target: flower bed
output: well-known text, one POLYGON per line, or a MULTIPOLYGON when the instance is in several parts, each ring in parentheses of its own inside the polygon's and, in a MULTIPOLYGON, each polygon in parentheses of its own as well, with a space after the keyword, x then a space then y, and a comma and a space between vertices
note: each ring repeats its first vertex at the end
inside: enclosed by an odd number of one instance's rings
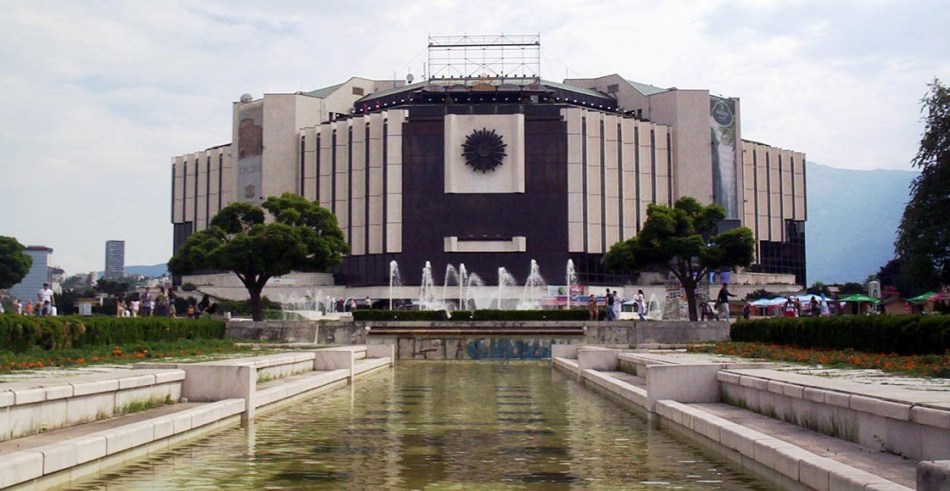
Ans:
POLYGON ((850 368, 877 369, 886 372, 904 373, 917 376, 934 377, 950 377, 950 352, 944 354, 910 355, 884 354, 861 352, 849 349, 837 350, 797 347, 773 344, 749 342, 728 342, 711 345, 691 346, 688 351, 780 361, 795 362, 834 368, 850 368))
POLYGON ((169 358, 192 357, 249 352, 253 348, 246 346, 239 346, 228 340, 206 340, 195 340, 162 341, 133 343, 112 346, 104 345, 47 350, 38 347, 19 353, 0 351, 0 373, 49 367, 78 367, 99 364, 131 363, 139 361, 169 358))

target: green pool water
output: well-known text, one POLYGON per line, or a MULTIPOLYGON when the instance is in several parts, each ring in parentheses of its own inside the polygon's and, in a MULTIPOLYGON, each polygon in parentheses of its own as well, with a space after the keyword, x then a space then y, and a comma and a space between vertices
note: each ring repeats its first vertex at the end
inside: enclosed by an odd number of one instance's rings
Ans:
POLYGON ((647 422, 645 418, 585 388, 541 362, 401 362, 395 369, 358 380, 355 386, 301 400, 262 415, 247 427, 235 426, 78 483, 70 489, 462 489, 466 490, 527 489, 700 489, 767 490, 775 487, 746 475, 731 464, 647 422))

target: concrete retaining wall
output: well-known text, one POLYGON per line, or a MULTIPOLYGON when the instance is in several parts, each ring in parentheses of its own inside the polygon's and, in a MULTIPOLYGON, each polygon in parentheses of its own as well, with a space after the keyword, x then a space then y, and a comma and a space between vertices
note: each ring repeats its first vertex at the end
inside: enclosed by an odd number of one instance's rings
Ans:
POLYGON ((107 418, 124 412, 129 405, 151 403, 161 406, 166 400, 177 401, 181 396, 181 381, 186 377, 183 370, 164 370, 131 371, 38 381, 14 382, 0 384, 0 441, 12 439, 60 428, 107 418))
POLYGON ((764 414, 827 434, 832 434, 870 448, 899 455, 916 460, 950 460, 950 408, 946 407, 946 395, 892 388, 885 391, 879 388, 873 393, 864 385, 837 380, 829 380, 768 370, 729 370, 718 374, 724 401, 764 414))
POLYGON ((415 321, 388 322, 294 321, 230 321, 227 327, 227 338, 269 340, 330 345, 375 344, 392 344, 396 346, 396 357, 402 359, 550 359, 552 346, 561 344, 596 345, 620 348, 665 346, 728 340, 729 328, 726 322, 701 322, 631 321, 609 322, 571 321, 488 321, 484 322, 462 321, 421 322, 415 321), (487 329, 492 333, 479 333, 487 329))

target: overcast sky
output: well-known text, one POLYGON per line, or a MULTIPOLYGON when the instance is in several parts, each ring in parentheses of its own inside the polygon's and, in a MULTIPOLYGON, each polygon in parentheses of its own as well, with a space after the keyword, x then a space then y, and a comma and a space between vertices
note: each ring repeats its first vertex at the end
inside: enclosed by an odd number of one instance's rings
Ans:
POLYGON ((922 131, 920 101, 934 77, 950 82, 950 1, 832 1, 632 1, 362 1, 78 1, 0 0, 0 234, 54 248, 53 262, 70 274, 103 269, 105 240, 126 240, 126 265, 163 263, 171 256, 170 158, 231 141, 231 103, 243 94, 282 93, 315 89, 358 76, 379 79, 421 74, 428 34, 541 33, 543 78, 554 80, 616 73, 633 80, 666 87, 710 89, 711 93, 742 98, 742 137, 806 153, 809 160, 831 166, 858 169, 909 169, 922 131))

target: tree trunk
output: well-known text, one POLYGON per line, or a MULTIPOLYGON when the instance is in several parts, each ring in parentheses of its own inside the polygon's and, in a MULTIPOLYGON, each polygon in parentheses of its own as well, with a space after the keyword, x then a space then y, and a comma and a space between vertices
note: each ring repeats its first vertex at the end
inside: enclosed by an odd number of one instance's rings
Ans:
POLYGON ((696 291, 697 281, 692 281, 680 280, 683 287, 687 301, 689 320, 694 322, 698 320, 697 305, 696 291))
POLYGON ((252 319, 255 321, 262 321, 263 319, 261 296, 263 287, 253 287, 249 286, 248 290, 250 297, 250 306, 252 314, 252 319))

